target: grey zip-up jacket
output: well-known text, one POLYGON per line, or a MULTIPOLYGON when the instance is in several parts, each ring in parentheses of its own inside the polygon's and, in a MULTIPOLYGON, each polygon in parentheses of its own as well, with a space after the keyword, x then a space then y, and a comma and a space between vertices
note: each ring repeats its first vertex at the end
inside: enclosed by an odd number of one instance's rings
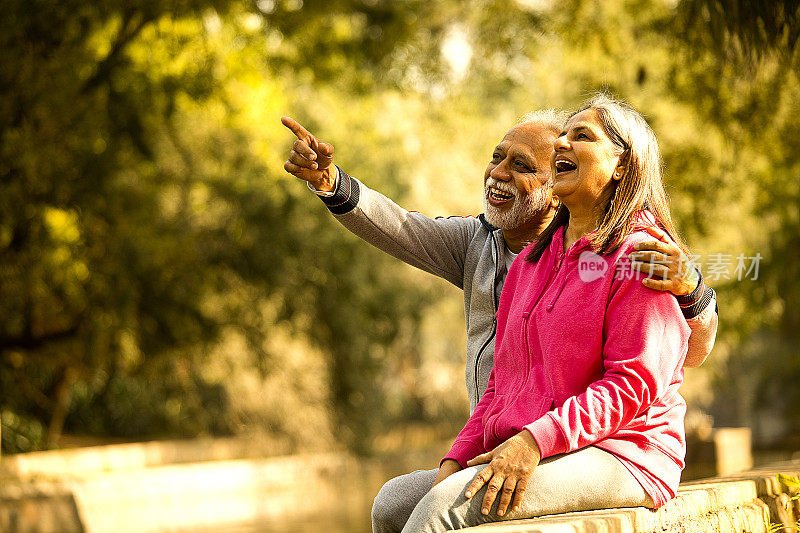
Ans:
MULTIPOLYGON (((433 219, 419 213, 407 211, 385 196, 365 186, 339 169, 336 190, 329 196, 319 196, 340 223, 353 233, 383 251, 409 264, 443 278, 463 290, 467 339, 465 378, 471 413, 485 390, 493 366, 496 326, 496 289, 503 265, 505 244, 501 230, 489 224, 483 217, 438 217, 433 219)), ((693 294, 678 298, 692 331, 689 343, 688 366, 699 366, 713 347, 717 327, 716 298, 713 290, 701 283, 693 294)))

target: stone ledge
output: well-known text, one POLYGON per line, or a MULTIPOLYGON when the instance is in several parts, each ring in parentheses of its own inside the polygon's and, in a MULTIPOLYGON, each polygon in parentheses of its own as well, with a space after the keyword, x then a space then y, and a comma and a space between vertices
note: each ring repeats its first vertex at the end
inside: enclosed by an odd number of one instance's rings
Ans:
POLYGON ((363 472, 357 459, 347 454, 329 453, 258 459, 249 459, 155 466, 148 468, 90 472, 52 477, 37 476, 26 480, 0 479, 0 532, 75 533, 81 532, 150 533, 169 531, 192 531, 214 527, 233 527, 292 517, 298 511, 286 505, 290 502, 319 502, 318 512, 332 512, 336 504, 349 505, 366 497, 350 487, 343 494, 341 480, 363 472))
POLYGON ((534 519, 495 523, 465 529, 464 531, 506 533, 588 533, 603 532, 636 533, 653 533, 666 531, 688 533, 737 532, 767 533, 771 523, 787 526, 795 523, 800 513, 800 507, 795 503, 786 507, 789 501, 788 488, 777 481, 777 474, 782 473, 798 476, 800 472, 800 461, 793 461, 756 469, 737 474, 682 484, 675 499, 656 511, 643 508, 631 508, 580 512, 547 516, 534 519))
MULTIPOLYGON (((72 533, 193 531, 258 523, 282 524, 288 519, 323 516, 330 520, 344 500, 371 499, 390 473, 386 459, 364 461, 342 453, 312 454, 265 458, 154 465, 164 457, 197 458, 195 449, 190 453, 142 453, 153 445, 143 447, 129 446, 111 448, 103 459, 83 460, 82 454, 57 452, 20 458, 15 464, 4 463, 5 476, 0 475, 0 531, 11 533, 72 533), (11 476, 12 466, 20 468, 11 476)), ((469 531, 569 533, 595 532, 654 533, 677 531, 686 533, 743 531, 767 532, 769 522, 790 525, 800 516, 799 502, 790 502, 789 489, 776 480, 777 473, 800 474, 800 460, 722 477, 683 483, 676 498, 657 511, 635 508, 582 512, 480 526, 469 531)), ((427 464, 430 460, 415 456, 394 465, 398 473, 408 472, 410 465, 427 464)), ((234 447, 221 446, 225 452, 206 450, 206 456, 227 456, 234 447)), ((368 524, 369 517, 358 517, 357 524, 368 524)), ((431 457, 441 457, 441 450, 431 451, 431 457)))
POLYGON ((142 442, 35 452, 19 454, 4 455, 0 461, 0 475, 24 478, 34 476, 84 475, 93 473, 140 469, 171 464, 191 463, 265 457, 269 455, 280 455, 280 446, 277 454, 275 448, 257 439, 243 438, 203 438, 181 440, 142 442))
MULTIPOLYGON (((158 464, 160 457, 174 457, 174 443, 167 443, 168 453, 159 452, 155 442, 143 446, 117 445, 94 451, 99 457, 93 458, 83 450, 56 451, 16 457, 19 461, 7 461, 0 470, 0 533, 152 533, 198 531, 255 526, 257 531, 288 530, 277 527, 304 520, 313 520, 369 524, 369 516, 360 516, 365 502, 371 500, 388 477, 405 473, 415 465, 433 463, 446 452, 446 447, 438 445, 395 456, 391 454, 370 461, 340 452, 304 454, 251 459, 213 460, 189 463, 158 464)), ((180 453, 179 459, 197 457, 200 452, 190 447, 190 454, 180 453)), ((218 458, 219 452, 204 454, 218 458)))

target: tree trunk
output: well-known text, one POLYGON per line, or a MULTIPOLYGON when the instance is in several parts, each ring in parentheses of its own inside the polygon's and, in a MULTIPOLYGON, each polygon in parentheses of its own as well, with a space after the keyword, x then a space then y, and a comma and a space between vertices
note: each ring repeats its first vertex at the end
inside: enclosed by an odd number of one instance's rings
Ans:
POLYGON ((47 437, 47 446, 50 448, 56 447, 61 436, 65 420, 68 413, 72 394, 72 386, 75 382, 76 372, 74 368, 70 367, 65 367, 57 384, 53 410, 48 428, 47 437))

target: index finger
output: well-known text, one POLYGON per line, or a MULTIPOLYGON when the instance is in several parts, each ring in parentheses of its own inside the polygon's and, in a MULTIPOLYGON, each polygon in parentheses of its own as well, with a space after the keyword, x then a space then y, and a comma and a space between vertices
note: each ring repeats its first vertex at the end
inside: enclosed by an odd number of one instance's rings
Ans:
POLYGON ((290 117, 285 116, 281 118, 282 124, 292 131, 299 139, 304 140, 314 137, 312 134, 296 121, 290 117))
POLYGON ((467 466, 474 466, 480 464, 489 463, 492 458, 492 452, 488 452, 475 457, 467 462, 467 466))
POLYGON ((628 255, 630 256, 637 252, 648 251, 653 251, 662 253, 667 255, 671 255, 673 245, 669 242, 659 240, 661 241, 643 241, 635 244, 634 247, 635 252, 628 255))
POLYGON ((673 244, 673 240, 665 231, 658 227, 654 226, 647 226, 645 229, 649 234, 658 239, 662 242, 669 244, 673 244))
POLYGON ((474 494, 487 482, 491 479, 494 473, 491 467, 489 465, 479 473, 466 490, 465 495, 468 499, 474 494))

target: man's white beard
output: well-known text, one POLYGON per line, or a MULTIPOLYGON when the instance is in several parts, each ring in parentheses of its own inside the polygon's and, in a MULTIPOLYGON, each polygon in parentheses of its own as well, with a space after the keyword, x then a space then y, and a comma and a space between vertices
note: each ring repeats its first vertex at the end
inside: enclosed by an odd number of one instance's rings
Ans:
POLYGON ((484 204, 484 214, 487 221, 494 226, 504 230, 514 230, 538 218, 548 210, 552 193, 552 188, 546 184, 538 188, 532 193, 520 198, 519 190, 504 185, 490 178, 485 181, 484 204), (492 206, 488 201, 488 186, 493 186, 515 196, 513 204, 509 210, 503 211, 499 208, 492 206))

